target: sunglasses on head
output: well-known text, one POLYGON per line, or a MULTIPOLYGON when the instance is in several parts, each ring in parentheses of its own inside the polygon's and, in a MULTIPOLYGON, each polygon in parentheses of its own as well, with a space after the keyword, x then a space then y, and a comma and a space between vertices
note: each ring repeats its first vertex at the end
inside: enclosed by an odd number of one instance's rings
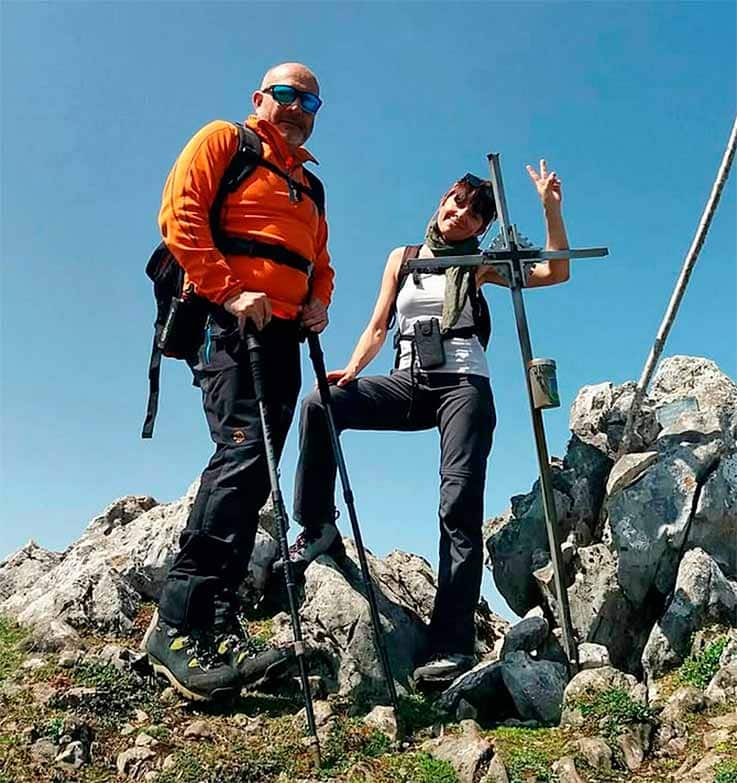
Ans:
POLYGON ((315 114, 322 104, 322 100, 314 93, 300 90, 290 85, 272 85, 263 89, 262 91, 271 95, 275 101, 282 105, 288 105, 299 99, 301 107, 304 111, 311 114, 315 114))
POLYGON ((461 178, 460 182, 468 184, 471 187, 475 189, 484 189, 493 199, 493 188, 492 183, 488 180, 484 180, 471 173, 467 173, 461 178))

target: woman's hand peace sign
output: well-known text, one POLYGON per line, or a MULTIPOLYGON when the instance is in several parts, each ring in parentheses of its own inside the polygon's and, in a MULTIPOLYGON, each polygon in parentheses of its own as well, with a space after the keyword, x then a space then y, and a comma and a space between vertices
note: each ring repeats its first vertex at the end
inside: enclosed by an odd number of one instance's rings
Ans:
POLYGON ((555 207, 560 207, 562 202, 562 193, 561 182, 555 171, 548 173, 546 161, 541 158, 539 172, 533 167, 528 164, 526 167, 528 173, 536 188, 544 208, 555 207))

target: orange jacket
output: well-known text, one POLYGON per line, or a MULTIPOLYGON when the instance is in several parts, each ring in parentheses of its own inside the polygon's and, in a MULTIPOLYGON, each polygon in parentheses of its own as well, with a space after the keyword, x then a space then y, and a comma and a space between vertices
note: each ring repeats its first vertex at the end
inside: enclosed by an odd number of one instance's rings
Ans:
MULTIPOLYGON (((187 281, 193 283, 197 293, 218 305, 242 291, 262 291, 270 297, 274 316, 295 319, 308 294, 308 277, 299 270, 259 257, 232 255, 225 256, 215 247, 209 224, 209 211, 224 172, 237 149, 238 135, 236 128, 228 122, 214 121, 202 128, 186 145, 173 167, 165 184, 159 218, 161 233, 168 248, 186 272, 187 281)), ((297 203, 290 203, 286 180, 262 166, 258 166, 236 191, 226 196, 221 213, 220 226, 225 234, 246 237, 281 245, 313 262, 312 294, 327 305, 331 299, 334 275, 327 249, 328 226, 311 198, 305 196, 297 203)), ((315 160, 303 147, 292 154, 278 131, 271 123, 251 115, 246 123, 258 133, 263 143, 263 157, 290 174, 293 179, 309 187, 302 168, 303 162, 315 160)))

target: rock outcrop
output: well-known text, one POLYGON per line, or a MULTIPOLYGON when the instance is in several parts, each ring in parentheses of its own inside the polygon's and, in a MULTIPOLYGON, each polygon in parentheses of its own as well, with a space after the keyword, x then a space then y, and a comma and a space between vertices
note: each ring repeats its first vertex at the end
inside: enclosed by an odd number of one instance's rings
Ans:
MULTIPOLYGON (((150 497, 131 496, 118 499, 91 521, 82 536, 63 553, 50 553, 31 542, 0 564, 0 613, 38 631, 33 638, 39 649, 60 649, 78 642, 80 632, 93 631, 116 634, 129 633, 143 601, 156 600, 175 552, 179 534, 184 526, 197 489, 195 483, 183 498, 172 503, 160 504, 150 497)), ((277 553, 277 544, 271 535, 260 526, 245 588, 255 591, 262 589, 277 553)))
MULTIPOLYGON (((632 673, 663 671, 681 663, 689 635, 715 619, 734 624, 732 602, 737 566, 737 385, 706 358, 675 356, 661 362, 640 412, 630 453, 618 455, 623 429, 634 394, 634 383, 615 386, 609 382, 582 388, 569 414, 572 437, 563 461, 553 459, 553 477, 573 626, 578 642, 598 643, 607 648, 612 664, 632 673), (692 573, 698 560, 700 577, 692 573)), ((554 626, 557 615, 557 602, 537 483, 528 495, 513 497, 510 510, 485 525, 489 563, 496 585, 514 610, 523 615, 537 606, 554 626)))

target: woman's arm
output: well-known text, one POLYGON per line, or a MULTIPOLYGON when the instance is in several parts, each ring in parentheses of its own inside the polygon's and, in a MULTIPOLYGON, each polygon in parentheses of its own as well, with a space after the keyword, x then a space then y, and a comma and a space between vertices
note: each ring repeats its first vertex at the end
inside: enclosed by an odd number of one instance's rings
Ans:
MULTIPOLYGON (((569 246, 562 214, 562 193, 561 182, 554 171, 548 174, 546 161, 542 159, 539 172, 529 165, 526 167, 529 175, 535 186, 542 203, 546 229, 546 250, 567 250, 569 246)), ((532 268, 526 287, 535 287, 551 285, 563 282, 569 279, 569 259, 563 258, 535 264, 532 268)), ((479 284, 486 282, 507 286, 507 282, 491 267, 480 272, 477 279, 479 284)))
POLYGON ((387 322, 397 294, 397 284, 404 248, 400 247, 392 251, 388 257, 382 279, 380 291, 370 321, 358 340, 348 364, 344 369, 327 373, 327 377, 329 382, 342 386, 354 380, 359 373, 367 366, 378 353, 385 342, 387 331, 387 322))

